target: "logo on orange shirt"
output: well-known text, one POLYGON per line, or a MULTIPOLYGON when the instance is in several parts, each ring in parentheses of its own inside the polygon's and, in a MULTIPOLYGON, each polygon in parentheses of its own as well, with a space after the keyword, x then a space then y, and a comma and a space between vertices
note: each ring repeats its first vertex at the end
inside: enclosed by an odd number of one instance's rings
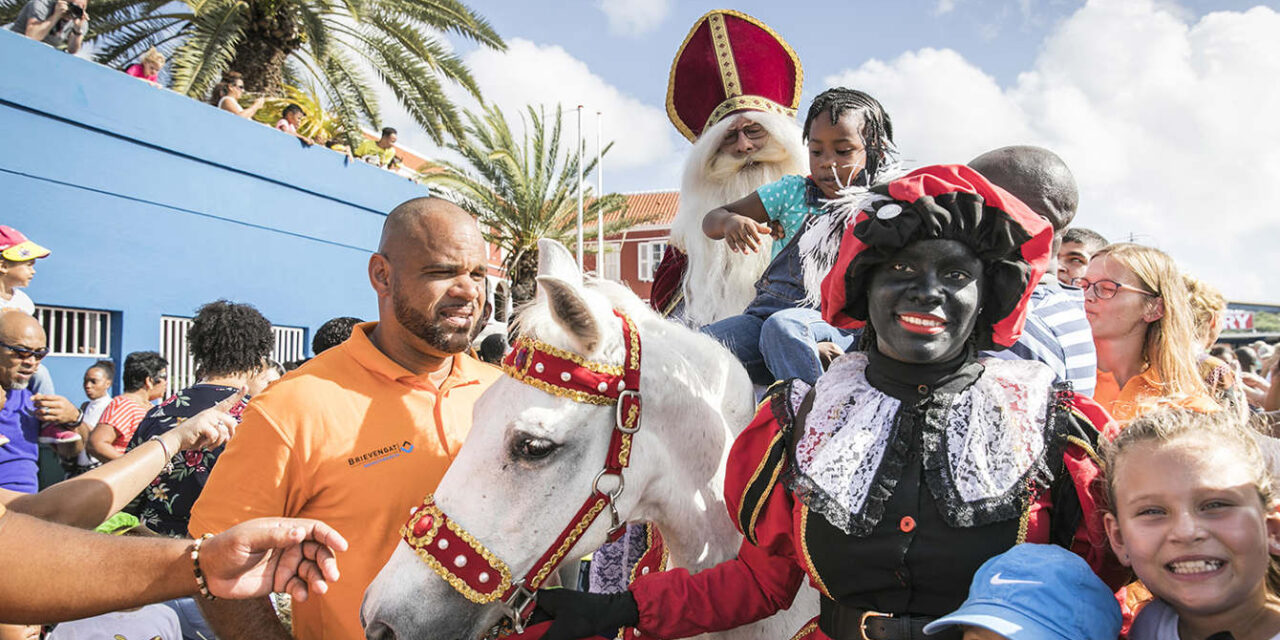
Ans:
POLYGON ((400 443, 393 443, 373 450, 360 455, 348 458, 349 468, 358 466, 366 468, 385 461, 399 457, 402 453, 407 454, 414 450, 414 445, 407 440, 400 443))

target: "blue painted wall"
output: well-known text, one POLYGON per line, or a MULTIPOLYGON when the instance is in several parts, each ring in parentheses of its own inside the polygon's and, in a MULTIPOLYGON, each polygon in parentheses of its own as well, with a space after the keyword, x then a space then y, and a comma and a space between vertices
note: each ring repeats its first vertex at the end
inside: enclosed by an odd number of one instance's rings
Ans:
MULTIPOLYGON (((273 324, 308 328, 308 335, 326 319, 342 315, 376 318, 376 301, 366 276, 367 259, 376 246, 385 214, 402 201, 427 194, 425 187, 320 147, 303 147, 297 138, 0 29, 0 123, 5 149, 0 155, 0 224, 12 225, 54 252, 37 263, 37 276, 26 292, 39 304, 114 311, 112 357, 120 364, 128 351, 158 350, 161 315, 190 316, 199 305, 222 297, 255 305, 273 324)), ((45 359, 59 393, 77 402, 84 400, 79 378, 94 358, 52 357, 45 359)))

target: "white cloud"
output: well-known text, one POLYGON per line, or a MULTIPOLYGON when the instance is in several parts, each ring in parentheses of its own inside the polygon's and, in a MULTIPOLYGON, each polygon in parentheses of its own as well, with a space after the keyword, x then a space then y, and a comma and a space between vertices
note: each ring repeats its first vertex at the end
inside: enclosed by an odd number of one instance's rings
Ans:
POLYGON ((600 0, 598 4, 607 17, 611 33, 629 36, 638 36, 651 32, 667 17, 670 9, 670 0, 600 0))
POLYGON ((933 11, 934 15, 938 16, 950 13, 956 9, 956 0, 938 0, 933 11))
POLYGON ((1070 164, 1081 187, 1081 204, 1076 223, 1099 230, 1115 241, 1134 237, 1170 252, 1184 268, 1212 282, 1233 299, 1275 301, 1280 294, 1264 275, 1280 271, 1280 213, 1271 198, 1280 167, 1280 87, 1264 79, 1280 77, 1280 14, 1269 8, 1210 13, 1196 21, 1156 0, 1091 0, 1049 35, 1031 69, 1005 88, 952 50, 921 49, 887 62, 875 60, 824 79, 827 85, 856 86, 879 97, 894 119, 896 136, 905 156, 919 163, 964 162, 983 151, 1008 144, 1039 144, 1055 150, 1070 164))
MULTIPOLYGON (((662 109, 642 102, 623 93, 592 72, 587 64, 573 57, 562 48, 554 45, 542 46, 524 39, 511 39, 506 52, 478 50, 466 56, 466 62, 484 93, 486 101, 498 105, 513 124, 526 105, 545 105, 552 110, 558 102, 565 110, 564 138, 567 143, 576 135, 576 105, 584 105, 583 128, 588 151, 594 153, 596 138, 596 111, 603 112, 603 140, 616 142, 614 148, 605 159, 606 170, 633 168, 652 164, 672 156, 674 131, 662 109)), ((459 104, 474 104, 469 101, 459 99, 459 104)))

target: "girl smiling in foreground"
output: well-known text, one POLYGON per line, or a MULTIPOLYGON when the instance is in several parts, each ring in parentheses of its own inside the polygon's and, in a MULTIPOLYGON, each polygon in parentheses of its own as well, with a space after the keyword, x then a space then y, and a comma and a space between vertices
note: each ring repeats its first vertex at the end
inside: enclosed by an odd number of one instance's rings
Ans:
POLYGON ((1132 640, 1199 640, 1212 637, 1239 640, 1280 639, 1280 573, 1271 554, 1280 552, 1280 523, 1270 479, 1253 433, 1238 417, 1228 412, 1205 413, 1168 409, 1143 415, 1132 422, 1104 449, 1111 506, 1104 522, 1114 550, 1157 599, 1141 609, 1130 634, 1132 640))

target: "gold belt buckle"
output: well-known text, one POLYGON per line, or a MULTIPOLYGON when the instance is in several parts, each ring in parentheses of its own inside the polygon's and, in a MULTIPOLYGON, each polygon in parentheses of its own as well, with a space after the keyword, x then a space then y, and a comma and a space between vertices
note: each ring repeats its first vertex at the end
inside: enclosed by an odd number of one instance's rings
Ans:
POLYGON ((873 617, 878 617, 893 618, 895 614, 872 611, 867 610, 861 615, 859 621, 858 629, 862 640, 874 640, 867 635, 867 628, 866 626, 868 618, 873 617))

